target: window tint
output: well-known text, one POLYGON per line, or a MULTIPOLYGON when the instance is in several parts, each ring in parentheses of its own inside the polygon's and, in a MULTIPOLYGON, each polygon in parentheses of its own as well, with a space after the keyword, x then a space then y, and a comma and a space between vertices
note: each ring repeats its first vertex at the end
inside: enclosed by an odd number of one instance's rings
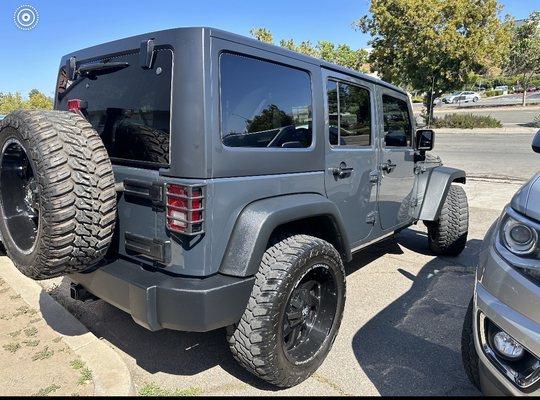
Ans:
POLYGON ((369 90, 353 85, 328 80, 327 87, 329 126, 329 140, 331 145, 342 145, 369 146, 371 143, 371 114, 369 90))
POLYGON ((69 99, 81 99, 86 106, 81 111, 101 137, 113 162, 119 161, 140 162, 167 166, 169 159, 171 93, 172 64, 173 54, 170 50, 160 50, 155 52, 155 61, 152 69, 145 70, 139 66, 139 52, 124 55, 110 59, 98 60, 100 62, 126 62, 128 67, 105 74, 98 74, 89 78, 79 77, 72 81, 68 81, 65 71, 61 68, 57 92, 59 108, 66 110, 69 99))
POLYGON ((412 128, 408 107, 405 101, 387 95, 383 95, 383 106, 384 128, 385 136, 384 138, 386 146, 411 146, 412 128))
POLYGON ((312 113, 310 76, 307 72, 273 63, 248 57, 225 53, 220 56, 221 114, 221 129, 222 141, 226 146, 238 147, 306 148, 312 144, 312 113))

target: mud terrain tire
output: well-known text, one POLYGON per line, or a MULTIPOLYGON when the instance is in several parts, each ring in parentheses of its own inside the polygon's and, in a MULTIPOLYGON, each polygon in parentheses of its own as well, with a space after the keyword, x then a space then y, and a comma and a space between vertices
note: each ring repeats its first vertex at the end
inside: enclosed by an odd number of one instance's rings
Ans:
MULTIPOLYGON (((293 235, 274 244, 264 254, 254 287, 246 309, 240 321, 236 324, 227 328, 227 337, 232 354, 239 363, 250 372, 278 387, 291 387, 307 379, 321 364, 330 350, 337 334, 341 322, 345 300, 345 274, 343 264, 339 254, 333 246, 324 240, 306 235, 293 235), (292 314, 290 306, 295 300, 295 290, 305 290, 303 284, 313 282, 310 273, 317 270, 320 266, 324 266, 324 273, 332 277, 332 290, 326 292, 334 295, 335 299, 331 307, 325 307, 324 296, 320 296, 318 306, 314 306, 314 312, 325 316, 325 325, 313 322, 310 329, 320 334, 316 345, 304 353, 306 343, 315 343, 307 331, 304 341, 291 349, 287 342, 287 329, 293 325, 287 320, 292 314)), ((319 293, 325 293, 319 285, 319 293)), ((297 309, 306 311, 304 306, 297 309)), ((322 321, 315 317, 312 321, 322 321)), ((297 338, 302 337, 301 331, 297 338)))
POLYGON ((0 124, 0 231, 8 255, 21 272, 34 279, 46 279, 93 268, 106 253, 113 235, 116 216, 116 194, 112 166, 106 150, 98 134, 84 118, 75 113, 59 111, 18 110, 8 115, 0 124))
POLYGON ((435 221, 426 222, 428 229, 428 239, 430 250, 437 255, 453 256, 457 256, 464 250, 467 240, 469 216, 468 204, 466 194, 463 188, 457 185, 451 185, 441 210, 439 219, 435 221))

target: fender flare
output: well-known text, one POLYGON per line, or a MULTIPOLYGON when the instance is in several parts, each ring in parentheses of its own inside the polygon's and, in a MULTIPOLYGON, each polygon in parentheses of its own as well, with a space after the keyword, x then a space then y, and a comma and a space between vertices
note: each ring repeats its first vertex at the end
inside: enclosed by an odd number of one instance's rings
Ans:
POLYGON ((300 220, 307 217, 328 216, 332 220, 340 247, 340 252, 346 261, 351 260, 351 250, 340 212, 335 204, 322 195, 308 193, 279 196, 256 201, 246 206, 242 211, 236 221, 219 269, 219 273, 232 276, 243 277, 255 275, 259 268, 262 257, 267 248, 267 244, 274 229, 286 223, 300 220))
POLYGON ((465 171, 459 169, 442 166, 438 166, 429 170, 429 175, 423 177, 424 182, 420 182, 419 190, 423 195, 417 219, 425 221, 434 221, 438 218, 450 187, 453 182, 466 183, 466 175, 465 171))

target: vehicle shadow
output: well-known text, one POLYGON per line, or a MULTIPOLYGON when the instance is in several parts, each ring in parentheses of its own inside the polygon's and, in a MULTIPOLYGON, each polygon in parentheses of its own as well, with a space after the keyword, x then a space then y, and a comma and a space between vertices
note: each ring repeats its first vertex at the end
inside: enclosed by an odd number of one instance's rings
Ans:
MULTIPOLYGON (((352 347, 356 358, 359 364, 381 395, 479 395, 478 391, 470 384, 463 370, 461 360, 461 329, 467 306, 473 292, 474 276, 470 267, 475 265, 482 241, 474 239, 468 241, 466 250, 456 259, 437 257, 425 264, 416 276, 406 271, 398 269, 402 274, 413 282, 412 287, 360 328, 353 338, 352 347)), ((425 234, 408 229, 398 235, 396 240, 399 245, 423 254, 429 254, 425 234)))

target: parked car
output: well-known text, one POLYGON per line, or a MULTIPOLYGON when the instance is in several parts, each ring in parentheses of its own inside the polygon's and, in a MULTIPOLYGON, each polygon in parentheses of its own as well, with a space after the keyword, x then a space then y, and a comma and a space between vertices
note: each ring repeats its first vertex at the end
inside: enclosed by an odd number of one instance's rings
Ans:
MULTIPOLYGON (((540 206, 540 173, 538 173, 520 189, 488 231, 484 240, 477 269, 474 295, 469 306, 463 328, 462 341, 462 354, 465 369, 472 383, 487 394, 525 395, 540 395, 540 206)), ((540 154, 540 130, 533 139, 533 150, 540 154)))
POLYGON ((0 113, 0 121, 4 119, 5 117, 5 115, 1 115, 0 113))
POLYGON ((440 159, 425 154, 434 147, 434 131, 416 129, 408 93, 379 79, 261 42, 211 28, 183 28, 145 34, 81 50, 61 58, 53 111, 17 110, 0 123, 0 227, 7 253, 17 268, 31 278, 42 279, 66 275, 72 280, 71 295, 77 300, 102 299, 130 314, 136 322, 150 330, 169 329, 201 332, 226 327, 228 343, 235 359, 250 372, 279 387, 294 386, 311 375, 322 363, 335 340, 342 318, 346 292, 344 264, 359 250, 421 220, 426 223, 429 248, 438 255, 455 256, 465 248, 468 230, 468 202, 462 185, 467 180, 464 171, 442 165, 440 159))
POLYGON ((476 92, 468 91, 463 91, 459 92, 455 92, 449 95, 443 97, 442 100, 445 103, 450 103, 467 102, 471 101, 476 102, 480 99, 480 95, 476 92))

